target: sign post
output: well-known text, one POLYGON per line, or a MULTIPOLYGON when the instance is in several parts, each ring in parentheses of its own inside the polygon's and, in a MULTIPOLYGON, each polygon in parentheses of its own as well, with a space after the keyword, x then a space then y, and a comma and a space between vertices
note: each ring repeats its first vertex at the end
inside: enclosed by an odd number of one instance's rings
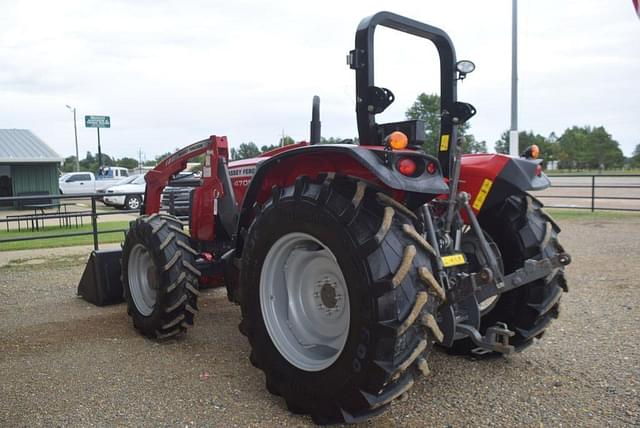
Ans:
POLYGON ((85 115, 85 127, 90 128, 97 128, 98 150, 98 160, 99 166, 98 171, 101 171, 102 167, 101 145, 100 140, 100 128, 110 128, 110 116, 85 115))

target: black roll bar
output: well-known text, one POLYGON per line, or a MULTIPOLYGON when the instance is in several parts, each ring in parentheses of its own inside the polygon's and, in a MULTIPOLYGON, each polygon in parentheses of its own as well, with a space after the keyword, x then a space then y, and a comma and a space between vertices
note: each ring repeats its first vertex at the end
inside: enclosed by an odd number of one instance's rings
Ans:
POLYGON ((447 144, 440 143, 438 149, 438 157, 445 176, 449 176, 451 159, 456 149, 456 132, 450 112, 454 111, 454 104, 457 100, 456 54, 452 41, 443 30, 390 12, 379 12, 362 20, 358 26, 355 39, 355 50, 350 53, 349 61, 351 68, 356 69, 356 108, 358 131, 361 145, 379 145, 374 109, 367 102, 367 95, 374 84, 374 36, 375 28, 379 25, 430 40, 436 46, 440 60, 441 90, 440 89, 442 119, 441 124, 441 137, 447 135, 447 144))

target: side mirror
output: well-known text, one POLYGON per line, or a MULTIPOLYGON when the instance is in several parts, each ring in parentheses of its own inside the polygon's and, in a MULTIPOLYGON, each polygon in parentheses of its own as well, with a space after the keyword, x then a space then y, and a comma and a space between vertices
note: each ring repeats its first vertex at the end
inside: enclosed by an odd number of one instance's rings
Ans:
POLYGON ((463 80, 466 76, 468 74, 474 71, 475 69, 475 65, 472 61, 466 60, 461 60, 456 63, 456 69, 458 72, 458 80, 463 80))

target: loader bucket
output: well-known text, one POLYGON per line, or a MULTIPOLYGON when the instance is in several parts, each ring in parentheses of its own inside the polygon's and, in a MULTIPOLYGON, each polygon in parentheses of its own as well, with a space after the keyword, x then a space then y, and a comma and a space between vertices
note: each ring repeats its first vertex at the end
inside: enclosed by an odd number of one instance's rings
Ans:
POLYGON ((123 301, 123 288, 120 277, 121 273, 120 259, 123 251, 119 250, 100 250, 92 251, 77 289, 77 294, 87 301, 96 305, 101 306, 118 303, 123 301))

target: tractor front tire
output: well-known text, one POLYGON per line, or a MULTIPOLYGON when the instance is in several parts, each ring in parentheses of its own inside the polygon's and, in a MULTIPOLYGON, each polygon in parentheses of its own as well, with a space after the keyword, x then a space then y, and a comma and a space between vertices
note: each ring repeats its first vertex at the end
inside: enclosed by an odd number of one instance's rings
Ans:
POLYGON ((188 237, 183 230, 181 222, 173 216, 154 214, 150 216, 142 216, 131 222, 123 248, 122 259, 122 281, 129 314, 133 319, 134 327, 147 337, 155 339, 162 339, 178 336, 193 324, 194 316, 197 310, 198 282, 199 272, 194 266, 195 250, 190 247, 188 237))
MULTIPOLYGON (((547 213, 542 210, 542 204, 532 196, 524 193, 510 196, 501 207, 481 214, 480 220, 485 231, 490 234, 501 252, 505 275, 511 273, 524 265, 525 260, 556 256, 564 251, 558 240, 560 229, 547 213)), ((495 306, 481 317, 481 332, 499 322, 506 323, 509 329, 515 332, 515 336, 510 338, 510 343, 518 351, 525 349, 537 338, 541 338, 552 320, 558 317, 560 312, 560 302, 563 292, 568 290, 563 268, 559 268, 548 277, 531 282, 499 296, 495 306)), ((475 346, 468 338, 454 343, 453 353, 470 353, 475 346)), ((489 356, 496 354, 485 354, 489 356)))
POLYGON ((442 338, 433 316, 441 302, 442 290, 434 283, 428 284, 427 278, 431 277, 431 259, 414 227, 415 215, 405 207, 361 181, 328 174, 315 182, 299 176, 294 186, 274 189, 272 198, 265 203, 250 227, 242 254, 239 295, 243 316, 241 327, 248 337, 252 349, 250 359, 253 365, 265 372, 267 390, 284 398, 290 411, 310 415, 316 423, 322 424, 360 421, 381 413, 393 399, 400 397, 413 386, 415 372, 429 373, 426 358, 432 348, 434 337, 442 338))

